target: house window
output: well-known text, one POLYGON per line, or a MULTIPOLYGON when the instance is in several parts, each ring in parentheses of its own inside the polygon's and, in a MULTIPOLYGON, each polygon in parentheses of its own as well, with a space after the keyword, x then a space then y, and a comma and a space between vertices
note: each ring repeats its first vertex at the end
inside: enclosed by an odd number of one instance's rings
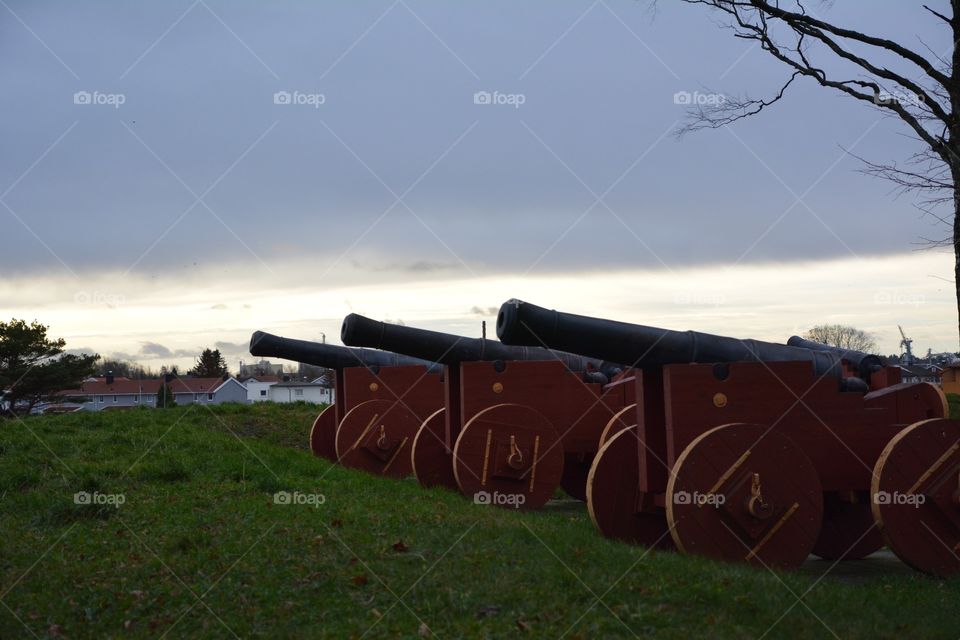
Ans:
POLYGON ((214 394, 212 393, 208 393, 207 396, 208 401, 213 401, 214 398, 214 394))
POLYGON ((194 401, 199 401, 200 397, 200 394, 194 394, 194 401))
POLYGON ((97 402, 102 403, 104 402, 104 396, 98 396, 97 402))
POLYGON ((115 395, 113 397, 113 402, 116 403, 118 402, 118 397, 119 396, 115 395))
POLYGON ((133 402, 136 404, 137 404, 141 401, 140 400, 139 396, 134 396, 133 402))
POLYGON ((294 395, 298 397, 302 397, 304 395, 303 390, 304 389, 295 389, 294 391, 294 395))
POLYGON ((260 389, 260 396, 262 397, 266 397, 267 395, 267 391, 266 389, 262 389, 261 391, 260 389))

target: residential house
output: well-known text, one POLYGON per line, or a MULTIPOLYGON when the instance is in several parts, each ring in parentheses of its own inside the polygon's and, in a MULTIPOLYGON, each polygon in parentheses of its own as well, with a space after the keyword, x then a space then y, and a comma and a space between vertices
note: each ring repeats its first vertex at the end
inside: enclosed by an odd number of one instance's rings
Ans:
POLYGON ((941 376, 939 367, 927 365, 900 365, 901 375, 901 381, 905 383, 927 382, 938 385, 941 383, 941 376))
POLYGON ((245 386, 232 376, 225 376, 218 378, 176 378, 170 383, 177 405, 184 405, 193 403, 204 404, 220 404, 226 402, 247 403, 247 391, 245 386))
MULTIPOLYGON (((83 410, 93 411, 127 409, 143 406, 154 407, 160 387, 165 382, 161 379, 135 380, 107 376, 84 381, 78 389, 63 391, 59 395, 71 398, 83 398, 81 405, 83 410)), ((178 405, 193 404, 218 404, 226 402, 246 403, 247 393, 246 388, 232 376, 212 378, 174 378, 168 382, 178 405)))
POLYGON ((247 390, 247 402, 253 403, 255 402, 270 401, 269 388, 273 385, 281 381, 280 376, 264 375, 249 378, 242 381, 247 390))
POLYGON ((281 403, 287 403, 301 401, 320 404, 332 404, 334 400, 333 388, 324 383, 322 377, 312 381, 281 381, 270 386, 268 395, 270 401, 281 403))
POLYGON ((954 362, 946 367, 941 374, 941 382, 944 393, 960 394, 960 362, 954 362))

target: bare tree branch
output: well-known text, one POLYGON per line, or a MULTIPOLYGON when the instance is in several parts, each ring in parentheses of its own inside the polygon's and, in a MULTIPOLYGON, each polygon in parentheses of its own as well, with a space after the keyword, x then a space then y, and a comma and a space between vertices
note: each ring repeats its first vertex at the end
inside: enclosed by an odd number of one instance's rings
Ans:
POLYGON ((684 0, 687 4, 707 6, 725 16, 734 37, 757 42, 761 49, 793 71, 777 93, 765 100, 746 97, 728 98, 706 105, 695 104, 688 112, 688 122, 678 131, 679 135, 707 128, 719 128, 757 114, 781 100, 798 77, 812 78, 821 86, 836 90, 903 122, 924 148, 902 164, 895 162, 876 163, 854 155, 864 165, 863 173, 892 183, 895 195, 912 194, 919 200, 912 204, 935 224, 952 228, 947 239, 921 238, 927 246, 953 246, 955 260, 954 279, 960 317, 960 16, 960 0, 950 0, 953 18, 922 4, 922 9, 949 27, 952 49, 948 60, 933 51, 920 38, 920 44, 933 55, 934 62, 900 43, 830 23, 809 14, 802 0, 684 0), (913 76, 887 67, 881 60, 890 57, 914 65, 913 76), (854 66, 851 79, 831 65, 829 73, 819 62, 821 53, 830 61, 854 66), (949 206, 949 214, 939 213, 949 206))

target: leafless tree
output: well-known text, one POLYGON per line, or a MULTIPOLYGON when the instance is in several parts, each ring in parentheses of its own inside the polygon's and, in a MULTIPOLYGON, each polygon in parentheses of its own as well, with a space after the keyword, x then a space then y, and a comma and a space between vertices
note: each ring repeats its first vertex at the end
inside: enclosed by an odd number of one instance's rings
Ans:
POLYGON ((851 326, 836 324, 824 324, 815 326, 806 332, 804 337, 821 343, 850 350, 876 354, 877 350, 877 343, 870 334, 851 326))
MULTIPOLYGON (((916 47, 828 22, 814 14, 802 0, 683 0, 689 4, 703 5, 721 14, 734 37, 758 43, 762 50, 785 65, 791 72, 780 88, 769 98, 734 97, 692 109, 680 135, 705 128, 719 128, 758 114, 784 98, 795 81, 808 79, 876 109, 902 122, 921 149, 904 161, 879 163, 863 160, 867 174, 892 181, 899 192, 918 195, 918 208, 946 227, 943 238, 922 238, 930 246, 953 246, 955 261, 955 285, 958 309, 958 336, 960 332, 960 183, 960 45, 960 0, 939 0, 950 7, 939 10, 922 3, 904 3, 943 26, 952 45, 949 51, 935 52, 904 25, 905 35, 918 42, 916 47)), ((870 1, 858 4, 864 13, 877 10, 870 1)))

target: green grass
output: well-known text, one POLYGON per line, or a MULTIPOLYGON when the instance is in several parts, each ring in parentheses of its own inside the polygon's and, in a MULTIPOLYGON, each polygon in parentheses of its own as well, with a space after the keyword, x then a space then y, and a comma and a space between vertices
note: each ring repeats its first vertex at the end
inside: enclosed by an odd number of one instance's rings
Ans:
POLYGON ((946 394, 948 401, 950 413, 950 417, 954 419, 960 419, 960 394, 946 394))
POLYGON ((374 478, 315 459, 303 447, 316 407, 266 405, 67 415, 0 423, 0 637, 172 637, 423 637, 573 637, 757 637, 956 638, 960 633, 956 611, 960 582, 938 580, 892 567, 862 576, 855 582, 822 574, 828 567, 783 574, 667 553, 655 553, 604 539, 595 532, 582 505, 563 505, 528 514, 477 506, 445 490, 424 491, 411 480, 399 482, 374 478), (275 505, 272 497, 279 489, 326 497, 321 506, 275 505), (121 506, 74 504, 77 491, 123 495, 121 506))

